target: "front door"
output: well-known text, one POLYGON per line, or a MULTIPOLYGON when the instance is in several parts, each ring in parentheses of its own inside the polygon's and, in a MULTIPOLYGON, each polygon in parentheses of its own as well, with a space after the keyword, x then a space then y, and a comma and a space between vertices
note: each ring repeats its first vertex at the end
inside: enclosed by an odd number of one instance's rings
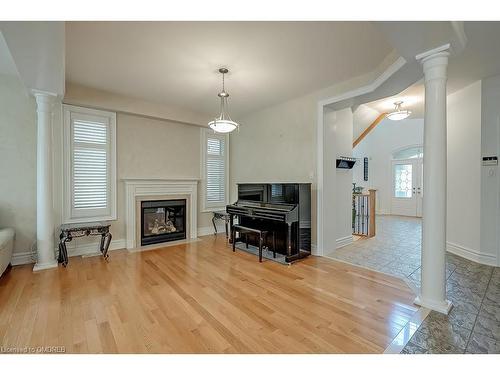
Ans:
POLYGON ((392 187, 391 214, 395 215, 412 216, 422 217, 423 175, 423 165, 421 157, 403 160, 396 160, 392 161, 392 187))

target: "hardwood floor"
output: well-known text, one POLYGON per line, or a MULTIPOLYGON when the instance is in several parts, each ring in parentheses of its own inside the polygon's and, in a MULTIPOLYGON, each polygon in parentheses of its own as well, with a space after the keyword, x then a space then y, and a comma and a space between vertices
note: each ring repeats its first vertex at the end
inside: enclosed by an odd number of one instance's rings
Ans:
POLYGON ((15 267, 0 280, 0 346, 4 348, 51 346, 64 346, 67 352, 144 353, 382 353, 417 309, 412 302, 415 296, 403 281, 389 276, 321 257, 310 257, 289 267, 269 261, 259 264, 256 257, 240 251, 233 254, 223 236, 206 236, 197 242, 132 254, 124 250, 111 252, 109 264, 101 258, 71 258, 68 267, 34 273, 31 266, 15 267))

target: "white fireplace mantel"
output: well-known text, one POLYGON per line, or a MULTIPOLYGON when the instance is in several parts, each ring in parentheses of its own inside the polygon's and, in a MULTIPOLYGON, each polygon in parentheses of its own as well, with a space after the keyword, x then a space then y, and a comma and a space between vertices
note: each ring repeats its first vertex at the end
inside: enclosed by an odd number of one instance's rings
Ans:
POLYGON ((193 239, 197 238, 197 200, 198 178, 159 179, 126 178, 121 180, 125 183, 126 215, 126 245, 127 249, 132 249, 140 246, 137 242, 136 235, 137 221, 136 202, 142 197, 150 197, 154 196, 163 197, 184 195, 188 197, 189 223, 189 238, 193 239))

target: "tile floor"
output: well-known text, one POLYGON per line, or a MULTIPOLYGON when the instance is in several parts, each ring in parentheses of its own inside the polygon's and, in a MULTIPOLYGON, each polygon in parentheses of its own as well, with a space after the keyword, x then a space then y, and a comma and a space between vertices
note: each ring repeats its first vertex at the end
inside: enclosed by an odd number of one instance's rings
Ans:
MULTIPOLYGON (((404 348, 402 353, 500 353, 500 268, 482 265, 448 253, 446 266, 447 288, 447 295, 454 307, 448 316, 435 312, 431 312, 404 348)), ((420 286, 421 219, 395 216, 377 216, 377 234, 374 238, 360 240, 326 255, 333 258, 404 278, 416 292, 420 286)))

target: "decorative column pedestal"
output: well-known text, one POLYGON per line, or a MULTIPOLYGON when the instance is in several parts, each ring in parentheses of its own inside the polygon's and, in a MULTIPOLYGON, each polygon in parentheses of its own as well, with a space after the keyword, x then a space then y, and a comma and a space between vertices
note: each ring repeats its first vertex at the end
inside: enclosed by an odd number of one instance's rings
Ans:
POLYGON ((52 116, 53 102, 55 95, 49 93, 34 90, 33 95, 35 96, 37 107, 37 261, 32 271, 37 271, 57 267, 58 263, 55 257, 54 234, 52 172, 52 116))
POLYGON ((446 298, 446 209, 447 189, 446 185, 447 173, 446 87, 447 79, 448 50, 449 44, 431 51, 421 54, 416 57, 423 65, 425 80, 424 152, 424 162, 423 175, 425 193, 423 199, 421 290, 420 295, 415 299, 416 304, 439 312, 447 314, 451 308, 451 304, 446 298))

